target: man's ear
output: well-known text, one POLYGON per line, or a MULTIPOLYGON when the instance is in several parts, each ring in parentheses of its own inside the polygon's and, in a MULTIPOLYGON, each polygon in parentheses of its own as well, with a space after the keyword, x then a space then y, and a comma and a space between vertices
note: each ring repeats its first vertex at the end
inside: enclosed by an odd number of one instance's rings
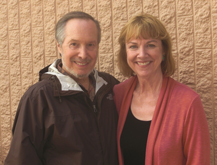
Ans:
POLYGON ((56 41, 57 46, 58 50, 58 51, 61 57, 62 52, 62 48, 60 44, 56 41))

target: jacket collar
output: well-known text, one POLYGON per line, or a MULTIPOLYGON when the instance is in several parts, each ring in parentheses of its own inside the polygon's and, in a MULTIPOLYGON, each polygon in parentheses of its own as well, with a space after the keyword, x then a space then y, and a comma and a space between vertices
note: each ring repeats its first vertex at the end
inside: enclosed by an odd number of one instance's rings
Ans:
MULTIPOLYGON (((76 81, 69 76, 63 74, 59 72, 56 66, 57 66, 57 62, 61 59, 58 59, 48 67, 48 71, 44 73, 46 74, 55 75, 58 79, 61 85, 61 90, 64 91, 71 91, 69 90, 78 91, 83 91, 82 89, 76 81)), ((103 78, 98 75, 98 71, 94 69, 93 72, 94 77, 96 82, 96 86, 95 93, 97 93, 97 92, 103 85, 107 85, 108 84, 103 78)))

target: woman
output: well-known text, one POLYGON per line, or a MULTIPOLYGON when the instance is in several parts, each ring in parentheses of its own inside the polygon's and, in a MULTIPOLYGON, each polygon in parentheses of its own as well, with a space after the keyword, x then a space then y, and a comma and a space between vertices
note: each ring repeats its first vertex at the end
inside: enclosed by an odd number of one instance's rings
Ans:
POLYGON ((159 20, 152 16, 147 14, 142 14, 134 17, 123 27, 119 38, 120 50, 118 56, 118 62, 119 68, 123 75, 130 78, 114 87, 114 98, 119 115, 118 132, 118 145, 119 161, 120 165, 126 165, 130 164, 141 165, 203 165, 210 165, 210 143, 208 126, 202 104, 199 95, 187 86, 176 81, 170 77, 174 73, 175 65, 171 50, 171 41, 168 33, 163 25, 159 20))

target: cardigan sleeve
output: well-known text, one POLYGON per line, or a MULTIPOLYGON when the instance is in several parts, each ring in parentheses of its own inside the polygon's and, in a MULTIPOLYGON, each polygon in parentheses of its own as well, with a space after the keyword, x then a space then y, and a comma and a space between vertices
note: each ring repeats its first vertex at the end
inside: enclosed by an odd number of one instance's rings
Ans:
POLYGON ((121 94, 121 93, 118 88, 118 85, 115 85, 113 89, 113 93, 114 93, 113 97, 116 107, 118 113, 119 115, 122 101, 123 96, 122 98, 120 94, 121 94))
POLYGON ((183 143, 184 147, 184 153, 186 157, 187 163, 186 161, 186 165, 191 165, 195 164, 200 165, 206 165, 210 164, 210 142, 209 131, 207 122, 204 110, 199 96, 197 96, 193 101, 186 115, 185 121, 184 124, 183 143))

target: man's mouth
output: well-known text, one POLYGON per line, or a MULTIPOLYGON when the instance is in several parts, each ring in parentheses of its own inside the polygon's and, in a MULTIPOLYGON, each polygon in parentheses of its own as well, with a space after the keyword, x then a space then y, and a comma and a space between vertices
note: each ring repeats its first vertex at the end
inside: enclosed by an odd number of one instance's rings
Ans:
POLYGON ((83 66, 88 64, 88 62, 81 62, 73 61, 77 64, 83 66))

